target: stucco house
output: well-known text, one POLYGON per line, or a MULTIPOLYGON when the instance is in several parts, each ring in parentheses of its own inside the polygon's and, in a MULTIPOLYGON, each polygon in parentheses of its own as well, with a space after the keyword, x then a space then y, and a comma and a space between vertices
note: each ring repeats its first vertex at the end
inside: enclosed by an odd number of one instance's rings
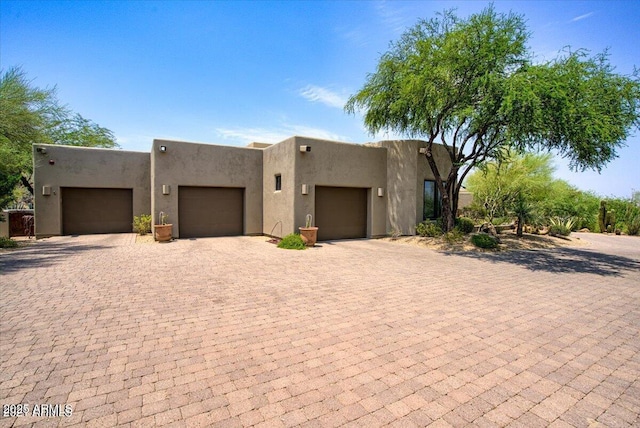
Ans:
MULTIPOLYGON (((273 145, 252 143, 247 148, 154 139, 151 153, 39 144, 34 145, 35 232, 37 237, 60 235, 131 232, 133 215, 152 214, 154 225, 159 221, 159 212, 164 212, 173 226, 173 237, 180 238, 238 235, 269 235, 281 237, 304 226, 306 214, 312 214, 320 240, 386 236, 391 230, 414 235, 417 222, 439 215, 438 199, 433 176, 421 151, 427 144, 418 140, 384 141, 360 145, 295 136, 273 145)), ((434 156, 443 174, 448 174, 451 164, 445 148, 436 145, 434 156)))

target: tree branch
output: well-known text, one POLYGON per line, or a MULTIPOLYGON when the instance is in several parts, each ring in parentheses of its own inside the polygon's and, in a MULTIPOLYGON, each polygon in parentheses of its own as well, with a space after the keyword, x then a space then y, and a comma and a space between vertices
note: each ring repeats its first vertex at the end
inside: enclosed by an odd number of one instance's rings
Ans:
MULTIPOLYGON (((454 152, 456 151, 456 147, 458 139, 458 135, 463 126, 466 122, 468 117, 464 117, 463 119, 456 128, 453 138, 453 148, 454 152)), ((464 149, 464 142, 460 148, 460 153, 462 153, 464 149)))
POLYGON ((34 195, 34 190, 32 186, 28 180, 24 175, 21 175, 20 177, 22 185, 32 194, 30 195, 34 195))

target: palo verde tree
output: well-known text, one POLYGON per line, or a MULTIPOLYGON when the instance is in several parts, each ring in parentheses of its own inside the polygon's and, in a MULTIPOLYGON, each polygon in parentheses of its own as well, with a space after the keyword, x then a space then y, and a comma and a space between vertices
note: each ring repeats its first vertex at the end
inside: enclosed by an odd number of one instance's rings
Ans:
POLYGON ((73 114, 68 108, 60 105, 56 97, 55 89, 42 89, 34 87, 20 68, 11 68, 0 75, 0 202, 5 205, 10 199, 15 186, 20 183, 33 194, 33 189, 30 181, 32 172, 32 143, 57 144, 111 148, 117 146, 113 133, 78 114, 73 114))
POLYGON ((490 159, 498 159, 508 146, 512 152, 530 149, 553 149, 569 159, 574 169, 599 169, 616 156, 616 149, 623 145, 632 130, 639 127, 640 82, 637 72, 630 76, 617 75, 608 62, 607 52, 590 58, 584 51, 569 51, 550 62, 535 64, 527 44, 529 37, 524 18, 516 14, 500 14, 491 6, 462 20, 449 10, 429 20, 423 20, 403 34, 380 59, 376 71, 368 76, 363 87, 347 101, 345 109, 348 113, 363 111, 365 127, 373 134, 385 129, 427 141, 426 159, 433 173, 442 198, 443 228, 447 231, 453 229, 459 191, 463 180, 472 168, 490 159), (446 176, 438 169, 431 150, 436 142, 445 145, 453 166, 446 176))
POLYGON ((517 236, 522 236, 523 227, 526 221, 530 220, 537 205, 546 197, 546 193, 554 181, 553 176, 553 168, 550 154, 539 154, 527 153, 520 155, 507 153, 498 161, 491 161, 485 162, 466 179, 466 186, 474 195, 474 205, 482 208, 486 214, 487 221, 492 222, 495 217, 513 214, 518 218, 517 236))

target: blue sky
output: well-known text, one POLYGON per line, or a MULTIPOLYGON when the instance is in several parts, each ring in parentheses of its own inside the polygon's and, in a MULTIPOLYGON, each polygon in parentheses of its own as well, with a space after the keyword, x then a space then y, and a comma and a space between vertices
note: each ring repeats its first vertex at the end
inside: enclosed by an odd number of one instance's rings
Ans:
MULTIPOLYGON (((38 87, 57 86, 59 100, 84 116, 113 131, 124 150, 149 151, 153 138, 166 138, 207 143, 243 146, 253 141, 275 143, 295 134, 358 143, 399 136, 386 134, 372 136, 364 129, 361 116, 344 114, 342 108, 347 98, 363 86, 367 73, 374 72, 379 57, 406 28, 445 9, 456 8, 461 17, 481 10, 490 3, 483 1, 286 1, 282 2, 94 1, 43 2, 3 0, 0 4, 0 64, 3 70, 20 65, 38 87)), ((598 53, 609 47, 610 60, 620 74, 631 74, 634 64, 640 67, 640 1, 496 1, 497 11, 524 14, 532 34, 530 45, 539 60, 551 60, 566 45, 598 53)), ((571 173, 563 160, 558 160, 556 175, 584 190, 592 190, 602 195, 630 196, 633 189, 640 190, 640 133, 636 133, 603 172, 571 173)))

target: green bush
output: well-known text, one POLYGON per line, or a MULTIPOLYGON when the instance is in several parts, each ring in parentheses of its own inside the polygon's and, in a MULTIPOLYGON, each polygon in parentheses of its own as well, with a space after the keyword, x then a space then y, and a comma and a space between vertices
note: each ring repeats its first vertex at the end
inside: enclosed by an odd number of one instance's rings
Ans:
POLYGON ((505 216, 503 217, 495 217, 492 222, 492 224, 496 226, 509 224, 513 223, 513 218, 509 216, 505 216))
POLYGON ((551 225, 549 228, 549 235, 554 236, 565 236, 565 237, 570 235, 571 231, 564 226, 562 225, 551 225))
POLYGON ((460 232, 464 234, 468 234, 473 232, 475 227, 474 222, 469 218, 463 217, 459 217, 455 219, 455 226, 460 232))
MULTIPOLYGON (((607 215, 609 215, 612 225, 610 229, 611 233, 618 229, 622 229, 631 235, 634 230, 634 221, 640 221, 640 220, 635 220, 637 216, 640 216, 640 205, 632 199, 616 198, 607 198, 604 202, 606 203, 607 215), (611 216, 610 211, 615 214, 611 216)), ((606 226, 605 229, 600 231, 608 231, 610 230, 606 226)))
POLYGON ((435 237, 439 236, 443 234, 442 229, 438 224, 428 221, 427 221, 416 224, 416 233, 423 237, 435 237))
POLYGON ((471 242, 476 246, 480 248, 489 249, 493 249, 498 247, 498 240, 494 237, 488 234, 484 233, 479 233, 471 236, 471 242))
POLYGON ((549 234, 553 236, 569 236, 576 222, 573 218, 564 219, 562 218, 557 217, 549 219, 549 234))
POLYGON ((638 235, 640 232, 640 214, 634 217, 627 225, 627 231, 629 235, 638 235))
POLYGON ((457 227, 450 231, 448 232, 443 235, 444 241, 450 244, 451 244, 463 241, 464 237, 464 233, 459 229, 457 227))
POLYGON ((16 248, 18 245, 18 243, 8 237, 0 237, 0 248, 16 248))
POLYGON ((299 234, 292 233, 292 234, 287 235, 277 244, 278 248, 298 250, 302 250, 306 249, 306 245, 299 234))
POLYGON ((145 235, 151 232, 151 221, 152 223, 151 215, 142 215, 138 216, 134 216, 133 227, 134 231, 140 235, 145 235))

